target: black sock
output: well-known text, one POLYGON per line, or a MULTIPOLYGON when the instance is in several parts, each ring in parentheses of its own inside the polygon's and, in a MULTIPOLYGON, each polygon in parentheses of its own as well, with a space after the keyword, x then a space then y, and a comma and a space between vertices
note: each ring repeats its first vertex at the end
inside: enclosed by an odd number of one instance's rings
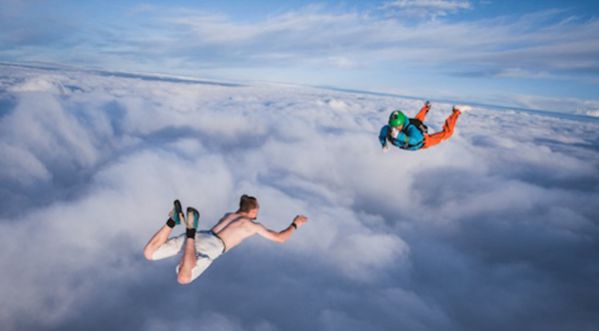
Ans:
POLYGON ((176 224, 174 220, 171 218, 169 218, 166 223, 167 226, 172 229, 173 228, 174 228, 176 224))
POLYGON ((186 233, 186 237, 188 238, 195 239, 196 229, 194 228, 187 228, 186 233))

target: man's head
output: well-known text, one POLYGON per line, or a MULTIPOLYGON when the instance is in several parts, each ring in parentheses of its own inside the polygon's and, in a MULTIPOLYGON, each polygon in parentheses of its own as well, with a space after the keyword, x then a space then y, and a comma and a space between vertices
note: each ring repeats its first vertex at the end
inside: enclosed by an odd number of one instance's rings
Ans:
POLYGON ((245 194, 241 196, 240 201, 239 208, 238 212, 245 213, 247 214, 249 218, 254 219, 256 219, 259 209, 259 205, 257 199, 254 197, 245 194))
POLYGON ((403 112, 399 110, 396 110, 391 113, 389 118, 388 125, 397 129, 401 129, 407 120, 406 116, 403 112))

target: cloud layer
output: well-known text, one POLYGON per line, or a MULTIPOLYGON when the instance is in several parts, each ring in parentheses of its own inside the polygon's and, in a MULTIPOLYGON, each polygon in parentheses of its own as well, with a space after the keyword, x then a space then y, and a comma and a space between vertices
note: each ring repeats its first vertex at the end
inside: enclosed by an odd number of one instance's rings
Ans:
MULTIPOLYGON (((454 138, 435 148, 414 153, 398 151, 382 154, 376 136, 389 111, 398 107, 413 115, 421 104, 420 100, 272 84, 238 85, 130 74, 0 66, 0 243, 0 268, 4 271, 0 288, 0 323, 7 330, 47 329, 232 330, 445 330, 566 329, 589 330, 597 324, 599 220, 599 123, 589 118, 475 108, 475 112, 461 116, 454 138), (234 209, 240 193, 254 194, 261 200, 261 223, 280 230, 298 213, 306 213, 312 221, 282 247, 256 237, 227 253, 191 286, 181 287, 175 282, 175 259, 151 263, 144 260, 141 251, 147 239, 163 224, 174 197, 202 210, 202 226, 208 228, 225 212, 234 209)), ((433 130, 440 128, 452 105, 435 102, 428 121, 433 130)))

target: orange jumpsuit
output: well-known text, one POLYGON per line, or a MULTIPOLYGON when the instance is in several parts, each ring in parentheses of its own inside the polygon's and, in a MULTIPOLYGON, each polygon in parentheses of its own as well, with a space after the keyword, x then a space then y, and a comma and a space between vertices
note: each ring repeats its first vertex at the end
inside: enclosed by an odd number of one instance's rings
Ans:
MULTIPOLYGON (((458 118, 461 113, 458 109, 454 109, 451 114, 446 120, 443 126, 443 130, 432 134, 424 134, 424 143, 422 148, 427 148, 438 144, 452 136, 458 118)), ((415 118, 423 122, 425 121, 425 118, 430 108, 425 105, 421 109, 415 118)))

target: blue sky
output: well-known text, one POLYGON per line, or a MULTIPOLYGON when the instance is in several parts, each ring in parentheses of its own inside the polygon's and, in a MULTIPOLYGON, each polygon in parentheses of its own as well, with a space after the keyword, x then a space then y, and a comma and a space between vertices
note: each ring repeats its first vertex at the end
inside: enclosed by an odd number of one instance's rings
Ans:
POLYGON ((484 1, 462 0, 332 1, 169 1, 168 5, 157 1, 124 1, 109 3, 102 1, 25 1, 7 0, 0 3, 0 62, 46 62, 117 70, 168 73, 231 80, 259 80, 342 87, 395 93, 426 98, 469 101, 561 111, 587 110, 591 112, 598 110, 599 60, 599 5, 594 1, 484 1))

